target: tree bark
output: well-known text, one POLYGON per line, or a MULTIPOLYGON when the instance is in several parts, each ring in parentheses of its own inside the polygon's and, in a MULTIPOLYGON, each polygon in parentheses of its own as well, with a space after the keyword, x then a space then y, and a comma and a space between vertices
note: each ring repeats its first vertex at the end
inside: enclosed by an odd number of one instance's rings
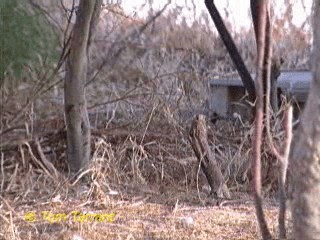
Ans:
MULTIPOLYGON (((272 109, 274 113, 278 113, 278 103, 277 84, 277 80, 280 74, 281 64, 282 66, 283 60, 279 57, 271 58, 272 50, 272 28, 270 18, 270 11, 268 8, 266 15, 266 32, 270 39, 266 39, 265 53, 263 73, 263 79, 264 79, 263 83, 264 105, 264 111, 266 114, 267 108, 266 99, 267 93, 270 97, 270 104, 272 109), (268 66, 271 59, 271 71, 268 70, 268 66), (268 90, 268 83, 270 87, 268 90)), ((251 0, 250 5, 253 22, 255 35, 257 40, 258 30, 259 32, 258 17, 259 1, 255 0, 251 0)))
POLYGON ((268 227, 263 210, 262 202, 261 169, 261 150, 263 127, 263 119, 265 107, 264 105, 265 101, 264 96, 264 85, 270 77, 270 57, 272 53, 270 46, 270 25, 268 14, 270 6, 269 0, 251 0, 251 10, 254 23, 255 32, 257 47, 256 79, 255 83, 256 89, 256 101, 255 124, 253 139, 253 162, 252 166, 253 180, 254 195, 256 214, 262 237, 265 240, 273 239, 268 227))
POLYGON ((79 4, 79 8, 77 12, 76 22, 72 33, 70 45, 70 51, 66 63, 65 90, 65 110, 67 133, 67 158, 72 172, 76 172, 88 165, 90 157, 90 125, 86 106, 85 89, 85 84, 87 76, 87 71, 89 48, 89 44, 92 38, 92 27, 96 25, 95 21, 97 21, 99 15, 96 11, 100 12, 101 0, 91 1, 81 0, 79 4))
POLYGON ((291 175, 292 203, 293 228, 294 234, 294 239, 302 239, 307 240, 316 239, 320 239, 320 94, 320 7, 320 1, 314 1, 313 6, 314 7, 313 30, 314 34, 312 66, 313 74, 313 78, 307 102, 301 118, 301 123, 292 145, 290 156, 289 170, 291 175))
POLYGON ((197 158, 206 177, 211 188, 211 195, 218 198, 230 198, 230 194, 228 189, 225 183, 224 178, 218 165, 214 158, 209 146, 207 138, 207 131, 205 117, 204 115, 198 115, 194 120, 191 127, 189 134, 190 138, 190 142, 197 158))

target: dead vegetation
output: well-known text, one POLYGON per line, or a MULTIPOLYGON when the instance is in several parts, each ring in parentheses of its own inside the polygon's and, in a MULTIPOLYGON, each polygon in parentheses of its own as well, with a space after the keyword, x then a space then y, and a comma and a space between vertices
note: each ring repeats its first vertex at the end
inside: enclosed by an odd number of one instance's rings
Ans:
MULTIPOLYGON (((4 239, 30 239, 36 237, 40 239, 71 239, 76 233, 86 239, 110 239, 131 237, 135 239, 187 239, 191 237, 197 239, 209 238, 214 235, 218 239, 255 239, 258 235, 250 193, 250 137, 252 130, 249 125, 236 127, 237 123, 221 121, 209 128, 210 145, 216 159, 221 166, 232 196, 231 200, 218 202, 209 197, 210 189, 188 143, 187 135, 167 123, 168 119, 163 118, 162 123, 151 121, 144 123, 150 128, 117 128, 97 129, 93 131, 94 149, 91 165, 87 171, 75 179, 69 177, 65 161, 65 129, 55 130, 37 137, 39 140, 21 141, 17 146, 2 150, 1 169, 1 190, 2 194, 1 215, 4 230, 1 234, 4 239), (74 220, 73 211, 84 213, 116 214, 115 222, 91 223, 74 220), (48 211, 54 214, 67 214, 68 221, 52 220, 44 219, 43 211, 48 211), (28 222, 25 218, 31 212, 36 214, 38 221, 28 222)), ((272 175, 270 161, 265 159, 264 174, 265 186, 269 186, 265 193, 272 199, 276 178, 272 175)), ((270 222, 275 223, 277 213, 274 200, 269 200, 267 204, 267 215, 270 222)))
MULTIPOLYGON (((178 12, 172 10, 150 22, 128 18, 121 12, 106 8, 92 54, 87 93, 93 141, 91 167, 77 178, 69 176, 65 156, 66 141, 64 120, 62 87, 63 69, 52 77, 45 63, 28 68, 27 80, 17 86, 6 85, 1 89, 0 170, 1 197, 0 206, 0 239, 82 239, 126 239, 257 239, 259 235, 250 193, 252 188, 249 183, 252 177, 250 167, 252 126, 238 118, 229 121, 219 120, 212 125, 206 102, 208 94, 207 81, 212 78, 225 77, 236 72, 221 42, 213 32, 205 16, 189 25, 184 22, 179 24, 175 21, 178 12), (214 156, 221 168, 233 201, 217 202, 208 197, 210 190, 188 142, 188 133, 193 117, 199 113, 204 113, 209 118, 208 125, 209 144, 214 156), (74 220, 73 212, 115 214, 114 221, 106 222, 74 220), (66 221, 60 215, 52 222, 44 218, 44 210, 54 214, 67 214, 66 221), (36 213, 36 221, 26 220, 26 213, 36 213)), ((264 194, 268 197, 266 217, 274 233, 277 211, 274 203, 276 175, 271 171, 275 163, 266 145, 263 155, 263 176, 264 194)), ((247 65, 254 67, 253 31, 243 31, 233 34, 247 65)), ((308 56, 305 51, 310 47, 306 37, 301 48, 295 48, 295 53, 287 50, 286 54, 295 54, 285 59, 285 68, 306 68, 308 56), (305 61, 301 61, 301 54, 305 61)), ((279 140, 283 138, 283 132, 273 136, 279 140)), ((286 35, 281 41, 291 41, 286 35)))

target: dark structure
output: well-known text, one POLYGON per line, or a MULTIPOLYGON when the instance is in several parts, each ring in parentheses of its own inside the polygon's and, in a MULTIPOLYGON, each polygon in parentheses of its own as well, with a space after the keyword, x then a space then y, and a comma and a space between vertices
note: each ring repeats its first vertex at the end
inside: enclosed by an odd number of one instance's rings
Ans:
MULTIPOLYGON (((210 91, 209 104, 209 109, 222 117, 231 117, 235 113, 240 114, 244 120, 250 115, 251 108, 246 100, 246 93, 242 81, 238 78, 234 78, 232 79, 214 79, 209 82, 210 91)), ((312 78, 312 73, 309 71, 282 71, 278 79, 277 83, 278 97, 283 94, 289 97, 294 103, 295 117, 299 114, 307 99, 308 94, 312 78)))

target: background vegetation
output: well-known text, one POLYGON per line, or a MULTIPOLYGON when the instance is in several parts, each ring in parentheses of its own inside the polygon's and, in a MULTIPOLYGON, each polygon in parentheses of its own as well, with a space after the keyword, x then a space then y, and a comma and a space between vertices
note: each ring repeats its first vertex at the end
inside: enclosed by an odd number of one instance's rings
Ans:
MULTIPOLYGON (((12 1, 1 1, 1 30, 7 37, 0 37, 1 54, 0 69, 2 74, 1 101, 0 143, 1 155, 1 196, 10 200, 5 206, 15 206, 20 202, 36 201, 51 204, 63 202, 67 199, 88 202, 87 209, 109 206, 111 212, 115 209, 124 223, 128 223, 140 213, 151 211, 151 215, 145 215, 144 221, 150 224, 149 218, 155 218, 152 214, 158 212, 157 207, 146 206, 133 210, 128 202, 122 204, 122 208, 112 201, 129 201, 133 198, 145 197, 149 203, 165 203, 170 206, 176 206, 180 200, 184 204, 207 204, 205 197, 209 190, 188 142, 188 129, 193 116, 199 112, 211 116, 208 106, 209 89, 208 80, 216 78, 229 78, 237 74, 223 45, 206 14, 201 15, 190 24, 181 16, 181 9, 171 9, 153 20, 154 12, 145 19, 128 17, 118 5, 105 5, 92 49, 86 91, 93 136, 92 163, 89 171, 85 173, 85 183, 67 180, 67 166, 65 162, 65 138, 63 94, 64 67, 57 69, 58 61, 56 57, 62 52, 74 21, 70 11, 72 4, 61 5, 59 1, 46 2, 34 1, 33 7, 12 1), (124 213, 132 210, 132 215, 128 217, 124 213), (127 207, 126 211, 119 210, 127 207)), ((248 194, 250 177, 250 139, 252 131, 251 125, 234 120, 218 122, 209 129, 211 145, 222 168, 231 190, 237 195, 248 194)), ((298 27, 289 23, 292 17, 289 10, 285 16, 274 21, 274 53, 284 58, 283 70, 309 69, 311 32, 305 31, 306 25, 298 27)), ((253 29, 240 29, 232 34, 249 69, 254 70, 255 52, 253 29)), ((10 220, 7 213, 1 220, 11 230, 1 235, 8 239, 23 239, 19 231, 33 231, 32 226, 38 229, 38 225, 20 224, 21 216, 10 220)), ((269 163, 265 160, 264 183, 266 194, 272 195, 276 187, 269 163)), ((250 227, 250 220, 238 229, 248 229, 247 239, 256 239, 258 233, 250 227)), ((133 231, 138 238, 149 232, 136 225, 124 231, 128 234, 133 231)), ((178 230, 172 238, 176 238, 185 225, 184 220, 176 226, 170 219, 166 224, 178 230)), ((215 230, 209 228, 203 232, 199 225, 194 234, 198 236, 214 235, 215 230)), ((55 211, 67 211, 66 205, 59 205, 55 211)), ((58 224, 59 232, 72 225, 58 224)), ((117 231, 109 231, 109 236, 116 237, 117 231)), ((34 204, 35 209, 42 210, 41 204, 34 204)), ((264 155, 267 160, 270 156, 267 148, 264 155)), ((152 237, 157 237, 163 230, 156 228, 158 232, 152 237)), ((89 226, 88 231, 99 232, 89 226)), ((25 208, 22 213, 33 210, 25 208)), ((231 25, 226 18, 227 26, 231 25)), ((0 205, 1 212, 4 205, 0 205)))
MULTIPOLYGON (((14 0, 11 1, 1 0, 0 17, 0 26, 2 34, 0 41, 1 50, 0 57, 0 68, 1 84, 3 84, 5 79, 12 77, 27 78, 28 76, 28 68, 33 68, 32 65, 36 65, 40 63, 45 64, 52 64, 57 61, 58 54, 57 49, 57 37, 47 19, 47 18, 36 9, 34 9, 24 1, 14 0)), ((15 84, 11 81, 11 85, 18 85, 25 81, 20 80, 15 84)))

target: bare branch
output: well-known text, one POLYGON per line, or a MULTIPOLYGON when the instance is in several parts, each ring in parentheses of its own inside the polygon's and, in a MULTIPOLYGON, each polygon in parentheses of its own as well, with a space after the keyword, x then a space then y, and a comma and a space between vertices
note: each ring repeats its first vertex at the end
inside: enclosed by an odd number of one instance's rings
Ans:
POLYGON ((263 126, 263 117, 264 113, 263 98, 263 77, 267 77, 263 73, 265 56, 266 52, 265 50, 267 35, 267 17, 269 6, 269 0, 251 0, 251 10, 253 17, 255 29, 257 46, 257 54, 256 77, 256 104, 255 123, 255 127, 253 139, 253 162, 252 166, 253 176, 254 194, 256 213, 263 240, 272 239, 272 236, 269 229, 264 215, 262 203, 261 178, 261 149, 263 126))
MULTIPOLYGON (((119 42, 115 43, 110 46, 110 49, 115 49, 118 44, 122 46, 117 50, 118 51, 114 54, 108 54, 108 56, 113 56, 112 67, 116 64, 118 59, 122 52, 126 49, 126 45, 124 44, 128 41, 127 40, 134 36, 138 35, 144 32, 150 24, 152 24, 166 9, 171 2, 172 1, 168 1, 166 5, 152 17, 136 31, 127 35, 119 42)), ((86 86, 90 84, 94 81, 95 81, 97 77, 105 66, 110 60, 110 57, 106 57, 98 67, 96 73, 92 76, 90 80, 86 82, 86 86)))
POLYGON ((248 92, 249 96, 249 101, 254 103, 255 99, 254 82, 247 68, 244 63, 240 54, 233 40, 224 23, 220 14, 213 1, 214 0, 205 0, 205 3, 208 10, 214 23, 225 46, 234 64, 235 65, 240 76, 245 88, 248 92))

